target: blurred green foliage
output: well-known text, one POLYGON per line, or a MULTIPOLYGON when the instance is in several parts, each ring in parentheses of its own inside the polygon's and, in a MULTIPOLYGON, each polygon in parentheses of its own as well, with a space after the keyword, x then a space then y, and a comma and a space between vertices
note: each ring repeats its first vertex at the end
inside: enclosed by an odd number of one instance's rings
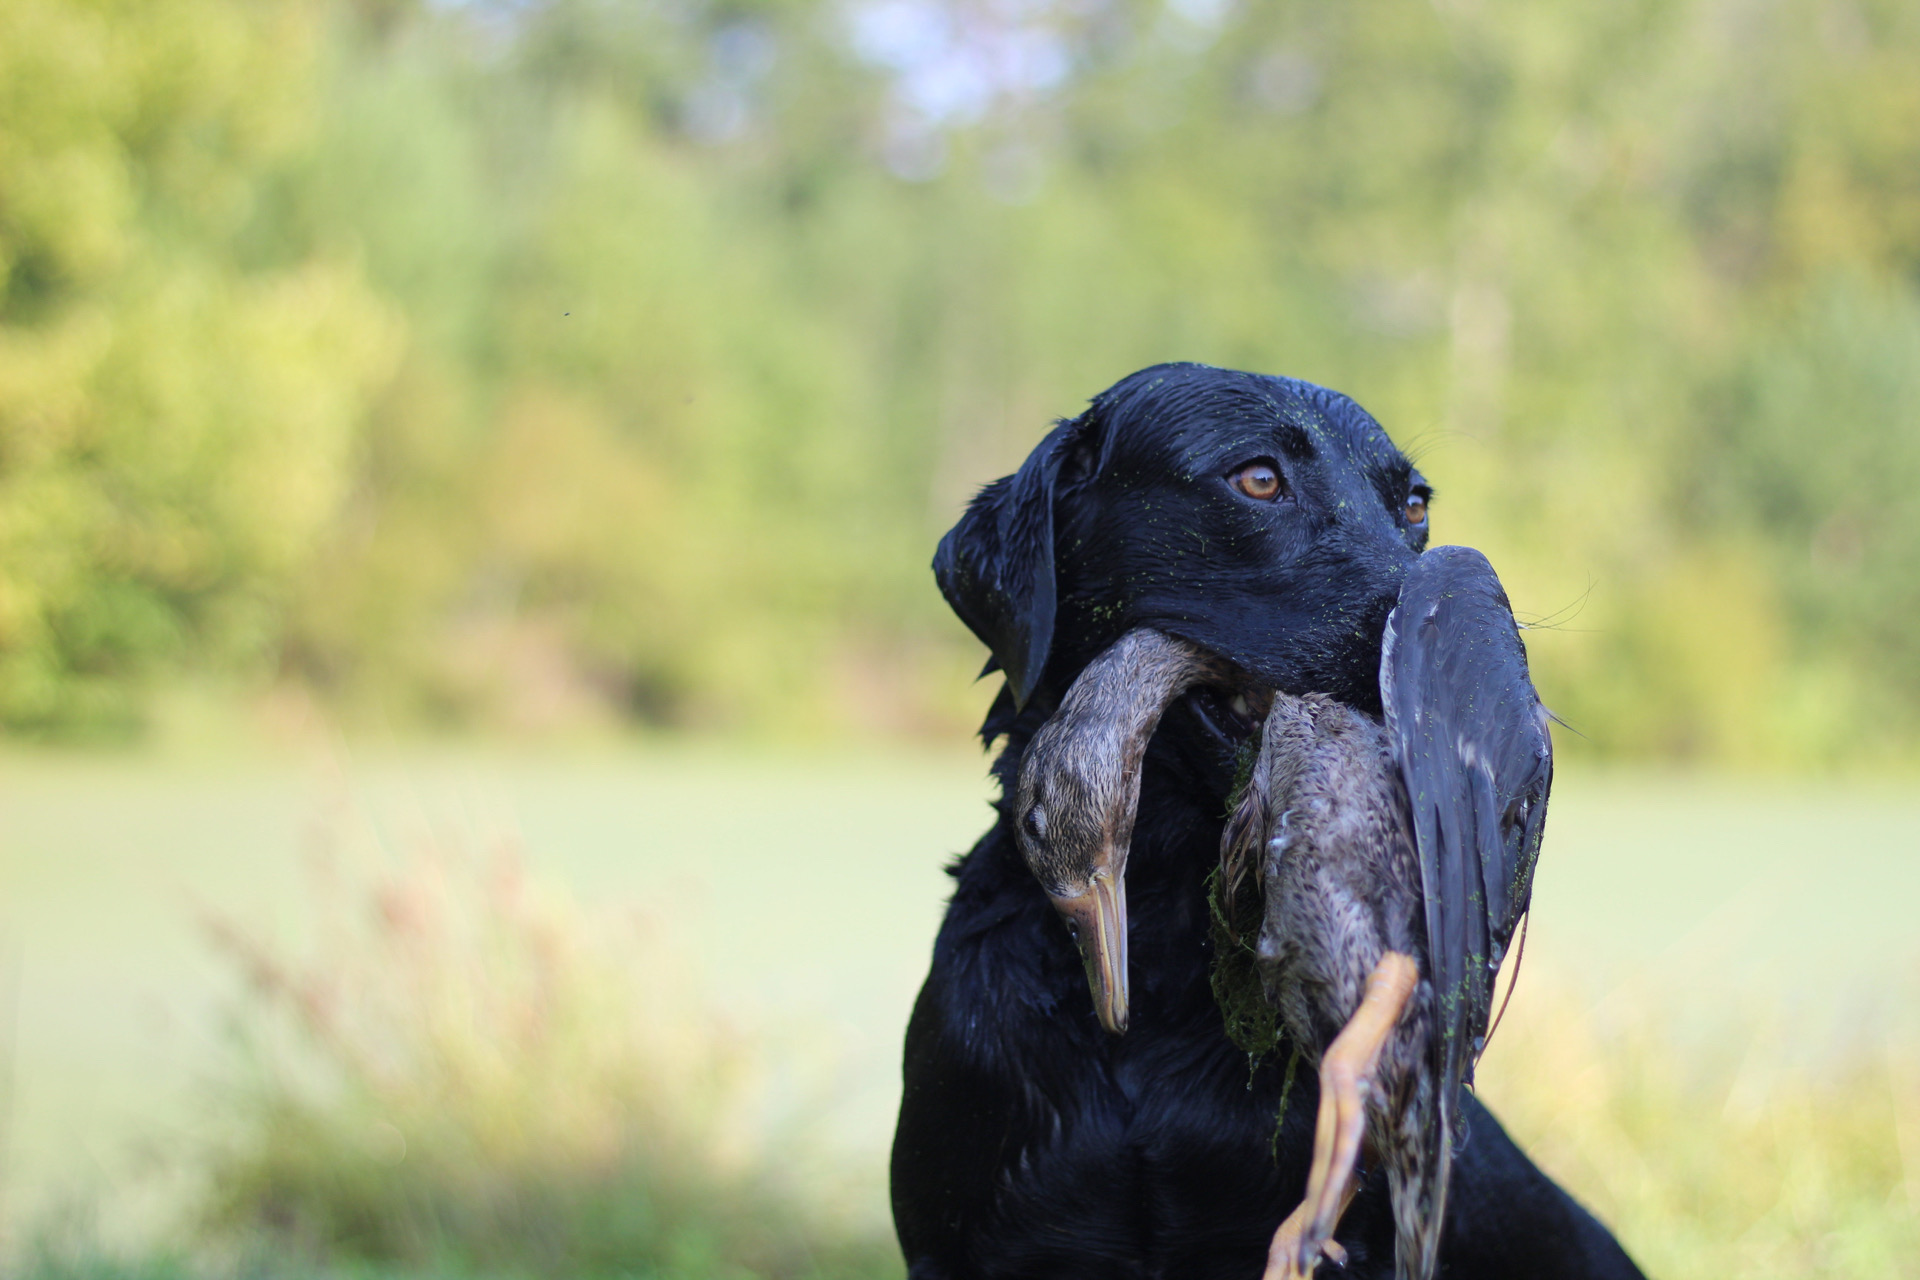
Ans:
POLYGON ((167 681, 308 691, 336 712, 406 724, 515 727, 596 719, 793 732, 954 730, 979 700, 965 685, 979 652, 941 605, 924 568, 933 541, 975 486, 1015 466, 1047 423, 1136 366, 1176 358, 1295 374, 1349 391, 1419 452, 1440 489, 1436 535, 1487 549, 1528 617, 1542 690, 1595 751, 1753 763, 1913 760, 1920 702, 1920 11, 1903 0, 1390 0, 1362 7, 1317 0, 680 0, 247 0, 12 0, 0 26, 0 721, 26 734, 133 729, 167 681))
MULTIPOLYGON (((400 849, 355 846, 329 831, 306 896, 311 936, 299 949, 262 942, 255 925, 214 924, 224 957, 251 989, 235 1023, 248 1054, 208 1094, 218 1127, 168 1152, 199 1188, 200 1213, 175 1254, 120 1262, 82 1234, 52 1235, 17 1260, 23 1280, 599 1280, 888 1280, 901 1274, 899 1252, 872 1213, 883 1205, 877 1158, 852 1179, 807 1126, 821 1097, 802 1080, 800 1043, 777 1029, 745 1034, 705 1002, 693 939, 665 932, 666 915, 617 915, 526 880, 509 848, 478 857, 441 838, 400 849)), ((1756 1000, 1676 986, 1671 951, 1597 1001, 1586 972, 1534 958, 1480 1069, 1477 1091, 1538 1162, 1603 1219, 1652 1276, 1789 1280, 1850 1276, 1920 1278, 1920 1034, 1911 974, 1880 968, 1873 990, 1798 1008, 1773 991, 1756 1000)))

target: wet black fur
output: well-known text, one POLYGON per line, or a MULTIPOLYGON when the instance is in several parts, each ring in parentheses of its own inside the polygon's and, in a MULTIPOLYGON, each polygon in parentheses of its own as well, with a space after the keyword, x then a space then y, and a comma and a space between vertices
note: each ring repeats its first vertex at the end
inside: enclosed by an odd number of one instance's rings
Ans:
MULTIPOLYGON (((1273 1229, 1302 1196, 1317 1098, 1311 1072, 1300 1072, 1275 1140, 1285 1053, 1255 1069, 1227 1042, 1210 989, 1206 874, 1216 863, 1235 743, 1194 699, 1169 711, 1148 752, 1128 874, 1133 1022, 1123 1038, 1099 1028, 1075 946, 1019 855, 1006 814, 953 869, 958 883, 907 1033, 903 1101, 892 1161, 894 1219, 913 1280, 973 1277, 1258 1277, 1273 1229)), ((983 732, 1008 739, 994 773, 1011 796, 1022 750, 1082 665, 1126 630, 1148 623, 1212 649, 1286 692, 1322 691, 1377 714, 1380 635, 1405 571, 1426 540, 1401 514, 1408 488, 1424 483, 1375 422, 1350 400, 1307 383, 1171 364, 1123 380, 1045 438, 1018 474, 988 486, 942 544, 934 567, 944 593, 1009 677, 983 732), (1260 457, 1280 463, 1288 497, 1262 504, 1233 491, 1225 477, 1260 457)), ((1466 1143, 1457 1154, 1441 1274, 1462 1277, 1637 1277, 1640 1273, 1601 1226, 1534 1167, 1476 1102, 1468 1102, 1466 1143)), ((1355 1277, 1391 1274, 1392 1224, 1382 1178, 1372 1175, 1339 1230, 1355 1277)))

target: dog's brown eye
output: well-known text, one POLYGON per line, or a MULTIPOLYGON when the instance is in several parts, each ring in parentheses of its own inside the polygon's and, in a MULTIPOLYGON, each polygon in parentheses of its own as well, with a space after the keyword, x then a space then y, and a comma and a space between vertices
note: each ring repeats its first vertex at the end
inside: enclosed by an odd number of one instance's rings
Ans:
POLYGON ((1249 497, 1264 501, 1270 501, 1280 496, 1283 486, 1281 477, 1275 465, 1264 461, 1251 463, 1234 473, 1229 479, 1232 486, 1249 497))
POLYGON ((1409 525, 1422 525, 1427 520, 1427 500, 1425 496, 1417 491, 1408 495, 1405 505, 1405 515, 1409 525))

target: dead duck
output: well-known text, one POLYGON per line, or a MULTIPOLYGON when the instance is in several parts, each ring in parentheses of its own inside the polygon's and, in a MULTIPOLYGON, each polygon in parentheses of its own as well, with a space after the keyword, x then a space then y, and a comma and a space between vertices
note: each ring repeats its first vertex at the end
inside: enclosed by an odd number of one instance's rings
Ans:
POLYGON ((1222 839, 1222 892, 1254 874, 1264 907, 1256 952, 1266 992, 1290 1040, 1320 1072, 1320 1112, 1306 1196, 1272 1239, 1267 1280, 1310 1275, 1320 1258, 1341 1256, 1332 1234, 1352 1195, 1363 1139, 1387 1170, 1395 1222, 1397 1277, 1424 1280, 1435 1273, 1462 1091, 1488 1036, 1494 978, 1528 902, 1552 778, 1551 740, 1507 599, 1490 565, 1477 551, 1445 546, 1415 561, 1385 632, 1380 672, 1383 723, 1322 695, 1291 696, 1245 686, 1219 658, 1162 632, 1135 631, 1087 668, 1028 752, 1016 798, 1021 852, 1075 928, 1103 1022, 1117 1030, 1125 1024, 1124 872, 1132 774, 1161 709, 1197 682, 1221 683, 1263 722, 1256 757, 1222 839))
POLYGON ((1097 1017, 1107 1032, 1124 1033, 1129 1019, 1125 870, 1140 798, 1141 768, 1146 749, 1165 709, 1196 684, 1233 682, 1233 667, 1196 646, 1149 627, 1127 633, 1087 665, 1028 747, 1016 787, 1017 841, 1023 858, 1071 930, 1085 965, 1097 1017))

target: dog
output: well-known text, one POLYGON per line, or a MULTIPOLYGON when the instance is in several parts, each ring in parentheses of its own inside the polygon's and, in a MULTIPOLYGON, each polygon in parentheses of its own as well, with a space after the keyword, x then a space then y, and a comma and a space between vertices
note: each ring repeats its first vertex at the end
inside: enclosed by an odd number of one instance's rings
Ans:
MULTIPOLYGON (((1005 799, 994 827, 951 869, 957 883, 906 1036, 901 1110, 890 1163, 894 1221, 911 1280, 1258 1277, 1280 1217, 1303 1198, 1318 1095, 1309 1071, 1289 1084, 1285 1052, 1252 1063, 1228 1041, 1212 991, 1208 874, 1216 864, 1236 758, 1256 723, 1228 689, 1199 685, 1167 709, 1144 756, 1128 871, 1131 1006, 1123 1036, 1103 1028, 1069 930, 1021 857, 1005 799)), ((933 567, 942 593, 1005 677, 981 735, 1006 742, 993 768, 1005 798, 1013 795, 1024 750, 1079 671, 1123 634, 1148 626, 1203 648, 1259 682, 1288 694, 1322 693, 1377 717, 1382 633, 1408 567, 1427 545, 1430 486, 1379 425, 1348 397, 1297 380, 1170 363, 1126 377, 1042 440, 1017 473, 984 488, 940 545, 933 567)), ((1603 1226, 1527 1159, 1484 1108, 1469 1099, 1440 1251, 1449 1277, 1629 1280, 1642 1274, 1603 1226)), ((1378 1171, 1366 1178, 1336 1237, 1355 1278, 1391 1275, 1394 1223, 1378 1171)))

